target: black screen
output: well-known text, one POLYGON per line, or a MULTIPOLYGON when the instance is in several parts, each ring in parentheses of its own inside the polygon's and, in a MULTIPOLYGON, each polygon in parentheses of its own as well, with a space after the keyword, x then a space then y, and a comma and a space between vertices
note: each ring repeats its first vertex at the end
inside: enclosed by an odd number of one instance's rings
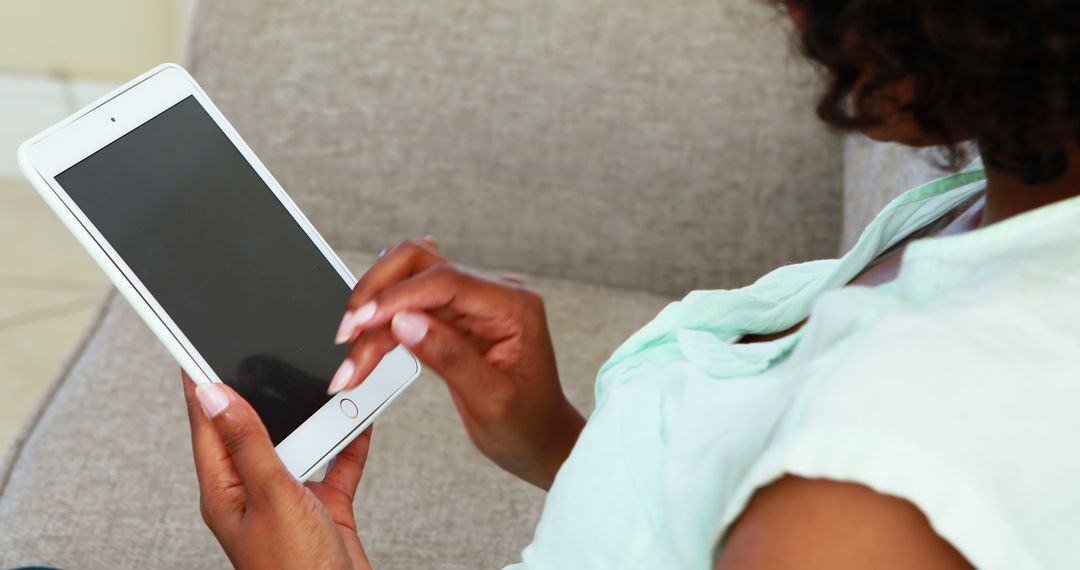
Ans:
POLYGON ((347 354, 348 348, 335 346, 333 340, 349 294, 347 285, 246 160, 193 97, 189 97, 57 176, 57 181, 116 250, 222 380, 234 388, 253 405, 265 423, 276 445, 327 402, 328 380, 347 354))

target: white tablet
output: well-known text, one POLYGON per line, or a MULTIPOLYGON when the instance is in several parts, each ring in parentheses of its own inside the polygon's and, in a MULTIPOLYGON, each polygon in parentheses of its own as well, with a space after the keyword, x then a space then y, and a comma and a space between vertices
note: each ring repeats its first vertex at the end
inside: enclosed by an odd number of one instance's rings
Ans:
MULTIPOLYGON (((193 79, 182 67, 169 63, 152 70, 22 145, 18 159, 25 175, 195 382, 226 382, 250 402, 265 423, 281 458, 293 476, 305 481, 372 422, 419 374, 418 361, 401 347, 391 352, 359 388, 328 397, 328 382, 350 348, 334 344, 335 333, 356 279, 193 79)), ((145 386, 146 390, 175 389, 170 386, 145 386)))

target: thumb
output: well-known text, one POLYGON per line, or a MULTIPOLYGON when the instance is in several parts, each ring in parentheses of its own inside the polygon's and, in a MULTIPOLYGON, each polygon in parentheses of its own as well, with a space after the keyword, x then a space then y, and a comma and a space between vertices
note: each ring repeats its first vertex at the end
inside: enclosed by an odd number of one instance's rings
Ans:
POLYGON ((450 388, 469 400, 490 393, 493 376, 484 369, 490 367, 475 347, 453 329, 424 313, 412 312, 399 312, 393 318, 390 326, 394 338, 446 381, 450 388))
POLYGON ((293 480, 278 457, 265 427, 252 407, 228 385, 214 383, 197 385, 195 392, 196 398, 232 461, 250 497, 271 494, 281 487, 279 481, 293 480))

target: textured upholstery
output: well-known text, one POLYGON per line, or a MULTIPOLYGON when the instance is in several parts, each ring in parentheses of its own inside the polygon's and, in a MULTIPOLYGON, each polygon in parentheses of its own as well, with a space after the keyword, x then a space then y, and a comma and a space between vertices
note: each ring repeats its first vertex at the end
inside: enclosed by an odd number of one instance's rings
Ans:
POLYGON ((334 247, 377 252, 390 241, 430 232, 460 253, 461 262, 677 295, 695 288, 741 286, 782 263, 832 256, 838 247, 842 193, 841 143, 818 123, 812 113, 814 89, 808 65, 797 58, 775 13, 760 0, 681 1, 657 0, 318 0, 214 0, 200 3, 188 67, 334 247))
MULTIPOLYGON (((227 561, 199 517, 197 492, 177 365, 123 300, 116 297, 26 439, 6 479, 0 479, 0 568, 34 563, 74 569, 151 568, 227 568, 227 561)), ((496 568, 513 561, 530 538, 543 501, 543 493, 492 466, 469 444, 442 382, 426 372, 376 425, 371 456, 356 505, 361 535, 377 569, 459 569, 496 568)), ((615 347, 668 301, 655 295, 575 284, 551 279, 529 280, 546 298, 563 381, 571 399, 585 410, 591 409, 593 375, 615 347)), ((345 256, 351 267, 361 272, 370 257, 345 256)))

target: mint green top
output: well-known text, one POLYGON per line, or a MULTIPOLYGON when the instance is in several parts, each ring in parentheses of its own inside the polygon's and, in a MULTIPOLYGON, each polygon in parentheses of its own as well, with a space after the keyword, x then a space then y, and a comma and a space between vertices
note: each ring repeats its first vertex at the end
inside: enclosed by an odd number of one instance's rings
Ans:
POLYGON ((1080 198, 1065 200, 965 234, 917 239, 907 245, 898 279, 881 287, 844 286, 884 250, 984 188, 984 174, 978 161, 965 171, 905 192, 879 213, 845 257, 783 266, 742 290, 698 291, 669 306, 618 349, 597 375, 595 411, 549 493, 536 534, 515 570, 620 569, 711 569, 725 533, 755 491, 784 474, 857 482, 911 501, 927 515, 936 530, 978 567, 990 569, 1080 568, 1080 448, 1075 444, 1080 418, 1080 198), (783 339, 757 344, 734 344, 743 334, 784 331, 812 315, 805 327, 783 339))

